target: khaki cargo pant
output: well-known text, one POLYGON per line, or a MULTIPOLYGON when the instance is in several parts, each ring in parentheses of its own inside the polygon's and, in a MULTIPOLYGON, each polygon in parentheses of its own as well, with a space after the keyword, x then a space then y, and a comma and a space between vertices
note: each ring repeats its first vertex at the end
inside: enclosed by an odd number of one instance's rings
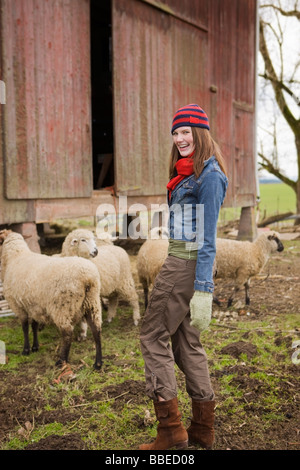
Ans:
POLYGON ((199 331, 190 325, 189 303, 194 291, 194 285, 196 261, 182 259, 172 256, 168 256, 155 281, 154 285, 144 317, 140 332, 141 348, 145 364, 146 392, 149 397, 156 400, 158 395, 167 400, 177 397, 177 386, 174 366, 175 362, 185 375, 186 383, 186 389, 191 398, 205 401, 214 399, 214 393, 212 389, 209 374, 206 354, 201 344, 199 331))

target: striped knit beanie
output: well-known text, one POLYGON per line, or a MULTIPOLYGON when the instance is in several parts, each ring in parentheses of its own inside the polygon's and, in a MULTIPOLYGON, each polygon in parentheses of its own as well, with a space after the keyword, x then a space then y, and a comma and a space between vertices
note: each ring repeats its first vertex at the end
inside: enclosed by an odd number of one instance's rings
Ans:
POLYGON ((210 129, 209 124, 208 118, 206 114, 202 108, 196 104, 190 104, 185 106, 178 109, 174 116, 172 124, 172 128, 171 133, 177 128, 182 126, 199 127, 203 128, 210 129))

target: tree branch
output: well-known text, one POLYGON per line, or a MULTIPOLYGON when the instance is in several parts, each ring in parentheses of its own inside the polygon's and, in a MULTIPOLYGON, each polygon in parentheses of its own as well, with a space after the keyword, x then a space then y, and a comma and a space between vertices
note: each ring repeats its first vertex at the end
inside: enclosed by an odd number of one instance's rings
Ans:
POLYGON ((258 153, 259 157, 263 160, 263 162, 259 162, 260 166, 265 169, 270 173, 277 177, 282 181, 288 185, 296 192, 297 188, 297 183, 284 175, 281 172, 278 168, 275 168, 271 161, 261 153, 259 151, 258 153))
POLYGON ((260 74, 258 75, 266 80, 267 80, 275 82, 277 86, 288 93, 294 100, 297 104, 299 107, 300 105, 300 98, 295 95, 283 82, 275 79, 274 77, 268 76, 266 72, 264 74, 260 74))
POLYGON ((296 135, 299 131, 299 121, 295 119, 288 106, 286 102, 282 91, 282 87, 278 85, 279 81, 272 63, 266 43, 264 33, 264 25, 261 19, 260 21, 259 26, 259 46, 264 62, 266 70, 266 75, 270 81, 274 91, 276 101, 284 117, 294 133, 296 135))
POLYGON ((260 8, 266 8, 270 7, 276 10, 282 14, 283 16, 294 17, 300 20, 300 11, 296 10, 294 10, 286 11, 279 7, 273 4, 264 4, 266 5, 261 5, 260 8))

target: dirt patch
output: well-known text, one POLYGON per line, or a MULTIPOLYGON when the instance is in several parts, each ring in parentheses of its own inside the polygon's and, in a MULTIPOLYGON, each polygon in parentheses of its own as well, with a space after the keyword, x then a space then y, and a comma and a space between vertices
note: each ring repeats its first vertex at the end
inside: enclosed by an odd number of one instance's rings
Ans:
POLYGON ((145 383, 142 381, 128 380, 118 385, 114 385, 103 388, 103 392, 111 399, 115 399, 112 405, 113 408, 117 410, 122 408, 124 403, 129 403, 133 401, 138 404, 145 402, 145 383))
POLYGON ((238 359, 241 354, 246 354, 247 357, 250 358, 254 357, 257 353, 257 348, 255 345, 241 341, 233 343, 232 343, 228 345, 221 349, 222 354, 228 354, 238 359))
POLYGON ((40 440, 38 443, 29 444, 24 450, 88 450, 86 445, 79 435, 72 433, 65 435, 61 436, 57 435, 52 435, 40 440))
MULTIPOLYGON (((258 378, 249 377, 251 373, 258 372, 256 367, 241 366, 227 367, 212 375, 212 381, 217 391, 220 377, 225 375, 232 376, 231 382, 237 386, 241 393, 241 398, 235 398, 234 408, 241 401, 244 405, 244 410, 247 416, 244 421, 237 422, 236 417, 230 413, 230 406, 226 415, 216 412, 216 445, 218 449, 243 450, 295 450, 300 449, 299 428, 300 417, 299 402, 299 378, 300 374, 299 367, 294 364, 284 370, 284 377, 289 376, 290 380, 284 378, 273 387, 268 386, 258 378), (262 400, 271 393, 280 396, 281 404, 276 411, 272 425, 266 429, 267 416, 274 413, 274 409, 262 400)), ((282 374, 282 370, 268 373, 275 376, 282 374)))

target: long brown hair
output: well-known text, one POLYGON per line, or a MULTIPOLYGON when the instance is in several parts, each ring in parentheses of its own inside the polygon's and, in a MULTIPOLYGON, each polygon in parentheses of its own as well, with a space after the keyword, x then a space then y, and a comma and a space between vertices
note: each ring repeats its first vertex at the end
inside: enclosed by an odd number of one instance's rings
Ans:
MULTIPOLYGON (((213 140, 210 133, 207 129, 203 128, 195 127, 191 127, 192 131, 193 139, 195 146, 195 151, 193 156, 194 164, 194 172, 197 179, 202 171, 204 167, 204 161, 214 155, 217 160, 222 171, 227 176, 226 164, 218 144, 213 140)), ((180 155, 177 148, 174 142, 171 151, 169 166, 169 174, 170 178, 174 177, 175 173, 175 165, 180 155)))

